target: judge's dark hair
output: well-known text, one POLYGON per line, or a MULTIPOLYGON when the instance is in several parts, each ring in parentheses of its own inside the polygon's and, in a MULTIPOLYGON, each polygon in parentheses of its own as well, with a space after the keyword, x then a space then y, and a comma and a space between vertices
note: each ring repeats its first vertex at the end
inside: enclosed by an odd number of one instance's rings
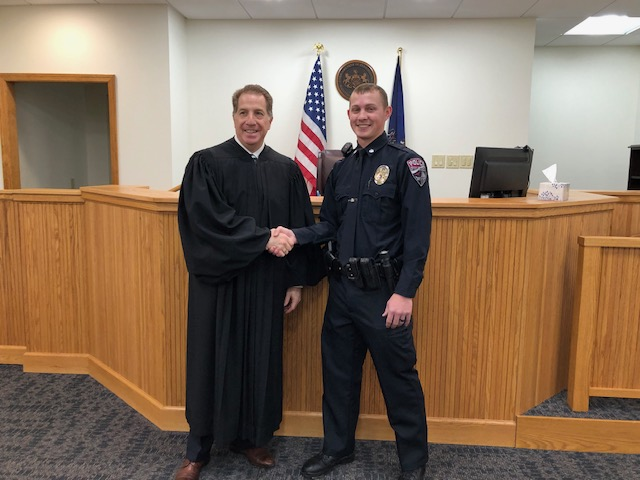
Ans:
POLYGON ((362 83, 355 87, 351 95, 368 93, 377 91, 379 92, 383 102, 383 107, 385 108, 389 106, 388 97, 386 92, 383 88, 376 84, 370 83, 362 83))
POLYGON ((261 86, 256 84, 249 84, 235 91, 232 97, 233 111, 234 115, 237 111, 239 98, 242 94, 249 93, 265 96, 264 97, 266 101, 267 113, 269 117, 273 117, 272 108, 273 110, 273 98, 267 90, 261 86))

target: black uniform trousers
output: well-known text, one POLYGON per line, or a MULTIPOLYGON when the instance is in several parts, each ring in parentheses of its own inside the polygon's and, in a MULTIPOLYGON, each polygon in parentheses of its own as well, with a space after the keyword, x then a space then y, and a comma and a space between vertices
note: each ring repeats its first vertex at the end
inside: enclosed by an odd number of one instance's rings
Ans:
POLYGON ((324 454, 340 457, 351 454, 355 446, 355 433, 359 412, 363 363, 368 349, 374 363, 385 401, 389 421, 395 432, 397 449, 402 471, 409 471, 420 467, 428 461, 426 415, 422 387, 415 367, 416 355, 411 326, 387 329, 383 315, 390 293, 387 287, 372 291, 361 290, 345 277, 331 276, 330 281, 330 290, 322 329, 323 395, 324 454))

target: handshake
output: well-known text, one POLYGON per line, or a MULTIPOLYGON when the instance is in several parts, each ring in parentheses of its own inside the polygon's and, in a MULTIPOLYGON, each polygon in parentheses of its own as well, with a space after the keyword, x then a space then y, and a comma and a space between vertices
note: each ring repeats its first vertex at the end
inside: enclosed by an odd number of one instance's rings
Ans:
POLYGON ((284 257, 289 253, 297 242, 296 236, 291 230, 281 226, 271 229, 271 236, 266 246, 266 250, 270 253, 278 257, 284 257))

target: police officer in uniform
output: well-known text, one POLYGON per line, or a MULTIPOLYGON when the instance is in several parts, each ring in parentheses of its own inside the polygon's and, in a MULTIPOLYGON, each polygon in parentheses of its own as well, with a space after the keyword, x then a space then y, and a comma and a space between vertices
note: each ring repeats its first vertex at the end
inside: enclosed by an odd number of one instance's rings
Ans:
POLYGON ((280 228, 280 232, 299 244, 330 242, 336 252, 330 253, 330 288, 321 337, 323 374, 323 409, 324 441, 322 451, 304 463, 301 474, 307 478, 319 477, 354 459, 355 433, 359 412, 363 360, 368 349, 374 362, 384 397, 390 423, 395 432, 401 471, 399 480, 424 478, 428 458, 426 417, 423 391, 415 368, 416 354, 412 332, 413 298, 421 282, 429 246, 431 223, 431 204, 427 170, 424 160, 410 149, 389 142, 383 127, 391 112, 386 92, 375 84, 361 84, 352 91, 348 113, 351 126, 357 137, 357 148, 336 165, 330 174, 320 215, 320 222, 312 226, 290 230, 280 228))

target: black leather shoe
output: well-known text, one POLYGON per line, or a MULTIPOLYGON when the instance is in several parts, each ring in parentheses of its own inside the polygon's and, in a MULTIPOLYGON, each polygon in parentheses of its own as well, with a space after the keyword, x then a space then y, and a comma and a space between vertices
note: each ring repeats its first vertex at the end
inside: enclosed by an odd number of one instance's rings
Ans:
POLYGON ((355 457, 354 453, 341 457, 336 457, 324 454, 325 453, 319 453, 305 462, 301 470, 301 474, 306 478, 315 478, 324 475, 334 469, 336 466, 349 463, 353 461, 355 457))
POLYGON ((403 471, 398 478, 398 480, 423 480, 425 477, 426 469, 426 465, 414 470, 408 471, 403 471))

